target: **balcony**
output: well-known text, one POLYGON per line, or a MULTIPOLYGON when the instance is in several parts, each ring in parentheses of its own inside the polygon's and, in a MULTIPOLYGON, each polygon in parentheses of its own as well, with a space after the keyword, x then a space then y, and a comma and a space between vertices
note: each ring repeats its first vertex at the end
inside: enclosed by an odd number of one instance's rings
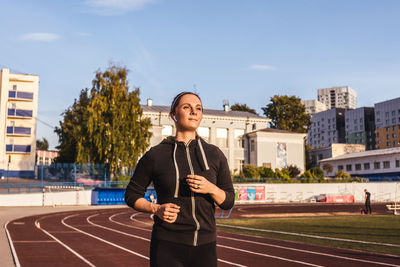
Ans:
POLYGON ((16 91, 9 91, 9 99, 15 100, 32 101, 33 99, 33 94, 32 92, 16 91))
POLYGON ((30 153, 31 151, 31 145, 17 145, 7 144, 6 147, 6 153, 30 153))
POLYGON ((28 118, 32 118, 33 112, 32 110, 13 109, 11 109, 13 108, 9 109, 8 110, 8 117, 28 118))
POLYGON ((23 127, 19 127, 7 126, 7 135, 12 135, 19 136, 17 135, 24 136, 30 136, 31 134, 31 128, 23 127))

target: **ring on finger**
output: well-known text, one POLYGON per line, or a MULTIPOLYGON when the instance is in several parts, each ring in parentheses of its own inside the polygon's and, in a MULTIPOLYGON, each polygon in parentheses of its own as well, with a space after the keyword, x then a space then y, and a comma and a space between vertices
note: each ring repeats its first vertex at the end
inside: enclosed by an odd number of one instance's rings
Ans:
POLYGON ((198 189, 200 189, 200 185, 198 183, 196 187, 198 189))

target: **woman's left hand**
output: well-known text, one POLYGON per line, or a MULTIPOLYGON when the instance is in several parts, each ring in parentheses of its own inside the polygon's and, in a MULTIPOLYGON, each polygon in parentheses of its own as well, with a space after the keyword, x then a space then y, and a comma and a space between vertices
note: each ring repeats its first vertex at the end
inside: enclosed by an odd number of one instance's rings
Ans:
POLYGON ((214 192, 216 187, 216 185, 215 185, 202 176, 196 175, 188 175, 186 180, 191 190, 196 193, 208 194, 214 192))

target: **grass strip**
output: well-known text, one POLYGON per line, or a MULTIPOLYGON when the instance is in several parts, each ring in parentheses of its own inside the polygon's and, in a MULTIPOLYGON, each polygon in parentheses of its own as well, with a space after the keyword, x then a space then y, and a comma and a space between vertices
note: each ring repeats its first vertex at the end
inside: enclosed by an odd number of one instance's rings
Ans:
POLYGON ((291 218, 267 218, 235 219, 218 219, 216 224, 222 224, 267 230, 265 231, 252 231, 236 228, 218 226, 218 229, 229 232, 241 233, 279 239, 301 242, 319 245, 334 247, 352 249, 396 255, 400 255, 400 247, 393 247, 386 245, 380 245, 375 243, 380 243, 400 245, 400 216, 388 216, 376 215, 362 216, 338 216, 291 218), (315 238, 306 236, 305 235, 319 236, 328 238, 352 240, 371 242, 373 244, 336 240, 315 238), (303 234, 300 236, 268 231, 276 231, 303 234))

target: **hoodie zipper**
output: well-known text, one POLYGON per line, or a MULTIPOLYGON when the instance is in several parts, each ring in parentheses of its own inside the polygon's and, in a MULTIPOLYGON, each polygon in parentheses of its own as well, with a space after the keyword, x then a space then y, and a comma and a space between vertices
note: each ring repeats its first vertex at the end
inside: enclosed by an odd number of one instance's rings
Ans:
MULTIPOLYGON (((195 213, 196 209, 194 193, 195 192, 191 191, 192 213, 192 216, 196 224, 196 229, 194 233, 193 246, 197 246, 198 240, 198 232, 200 228, 200 225, 196 217, 195 213)), ((194 171, 190 156, 189 147, 190 141, 188 145, 185 144, 186 150, 187 158, 189 165, 191 174, 194 175, 194 171)))

